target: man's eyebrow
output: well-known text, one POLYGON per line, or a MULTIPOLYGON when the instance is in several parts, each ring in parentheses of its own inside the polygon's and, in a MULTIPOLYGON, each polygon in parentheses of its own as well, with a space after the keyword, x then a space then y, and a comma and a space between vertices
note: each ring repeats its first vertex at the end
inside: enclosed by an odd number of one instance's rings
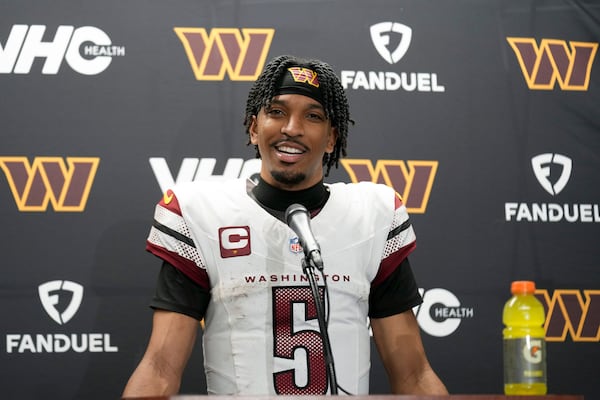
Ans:
POLYGON ((270 103, 271 105, 275 104, 280 105, 286 105, 286 102, 282 100, 274 99, 272 99, 270 103))
MULTIPOLYGON (((318 109, 324 111, 325 111, 324 107, 319 103, 317 102, 313 102, 315 103, 311 103, 306 107, 309 109, 318 109)), ((273 99, 270 103, 272 107, 272 105, 276 105, 287 106, 288 102, 284 100, 277 99, 273 99)))

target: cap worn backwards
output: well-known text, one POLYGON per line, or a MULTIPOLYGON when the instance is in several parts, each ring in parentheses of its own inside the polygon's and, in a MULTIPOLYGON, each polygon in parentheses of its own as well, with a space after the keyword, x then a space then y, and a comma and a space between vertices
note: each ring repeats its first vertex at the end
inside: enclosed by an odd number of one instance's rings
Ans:
POLYGON ((323 105, 324 101, 323 94, 319 82, 317 73, 309 68, 298 66, 288 67, 284 73, 279 84, 278 88, 275 92, 275 95, 288 94, 298 94, 310 97, 317 101, 323 105))

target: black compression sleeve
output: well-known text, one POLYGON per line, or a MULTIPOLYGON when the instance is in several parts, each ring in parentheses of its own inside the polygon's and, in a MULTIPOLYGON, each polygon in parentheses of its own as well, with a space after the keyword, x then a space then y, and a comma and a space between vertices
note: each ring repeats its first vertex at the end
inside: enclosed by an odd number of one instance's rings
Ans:
POLYGON ((386 280, 376 286, 371 288, 371 292, 369 296, 369 317, 374 318, 381 318, 401 313, 410 309, 422 303, 422 299, 418 291, 418 287, 413 274, 411 267, 407 258, 402 261, 402 262, 386 280))
POLYGON ((150 304, 150 308, 172 311, 187 315, 200 321, 204 316, 210 300, 210 292, 200 286, 172 265, 165 261, 162 266, 158 277, 155 295, 150 304))

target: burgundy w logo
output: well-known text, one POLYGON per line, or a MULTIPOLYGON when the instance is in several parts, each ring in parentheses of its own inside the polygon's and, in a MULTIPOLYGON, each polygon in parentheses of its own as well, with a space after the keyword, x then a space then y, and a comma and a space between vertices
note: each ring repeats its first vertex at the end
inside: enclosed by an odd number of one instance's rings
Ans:
POLYGON ((209 36, 204 28, 196 28, 176 27, 174 30, 183 44, 191 66, 197 80, 223 80, 226 72, 232 81, 255 81, 262 70, 275 30, 271 29, 247 28, 243 29, 231 28, 216 28, 212 29, 209 36))
POLYGON ((552 341, 565 342, 568 332, 573 341, 582 342, 596 342, 600 341, 600 290, 583 290, 583 296, 580 290, 563 289, 555 290, 551 296, 546 289, 538 289, 535 293, 536 297, 541 301, 544 306, 546 313, 545 329, 547 341, 552 341))
POLYGON ((561 90, 584 91, 588 89, 593 61, 598 48, 598 43, 578 42, 570 41, 568 46, 564 40, 548 39, 542 39, 538 47, 534 38, 506 37, 516 55, 520 66, 529 88, 533 90, 553 90, 557 81, 561 90))
POLYGON ((366 181, 385 184, 393 188, 401 196, 406 207, 409 213, 425 213, 438 165, 438 161, 417 161, 411 160, 406 162, 399 160, 378 160, 374 168, 370 160, 362 159, 342 159, 341 162, 351 178, 352 182, 366 181))
POLYGON ((288 68, 295 82, 303 83, 307 83, 315 87, 319 87, 319 83, 317 73, 307 68, 296 67, 288 68))
POLYGON ((67 166, 61 157, 36 157, 31 165, 26 157, 0 157, 0 168, 4 171, 17 206, 20 211, 46 211, 49 201, 55 211, 64 212, 80 212, 84 210, 100 160, 96 157, 66 157, 67 166))

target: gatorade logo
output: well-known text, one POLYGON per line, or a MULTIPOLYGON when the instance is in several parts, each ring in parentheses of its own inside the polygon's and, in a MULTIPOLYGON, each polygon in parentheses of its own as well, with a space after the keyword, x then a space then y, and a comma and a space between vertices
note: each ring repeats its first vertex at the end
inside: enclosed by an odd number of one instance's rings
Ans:
POLYGON ((529 343, 525 343, 522 350, 523 356, 526 361, 533 364, 537 364, 541 363, 543 358, 542 349, 543 344, 541 340, 533 338, 529 340, 529 343))
POLYGON ((541 301, 544 306, 546 314, 546 319, 544 327, 546 332, 546 341, 559 342, 565 342, 568 334, 574 342, 600 342, 600 290, 581 290, 563 289, 555 290, 551 295, 546 289, 538 289, 535 293, 536 297, 541 301))
POLYGON ((385 184, 393 188, 401 197, 409 213, 418 214, 425 213, 427 205, 437 170, 438 166, 438 161, 417 161, 411 160, 407 161, 397 160, 378 160, 375 166, 368 159, 342 159, 340 161, 349 175, 352 182, 356 182, 365 181, 385 184))
POLYGON ((245 28, 241 30, 237 28, 213 28, 209 35, 204 28, 175 27, 174 30, 183 45, 197 80, 218 81, 223 80, 226 73, 232 81, 253 81, 257 79, 264 65, 275 31, 274 29, 245 28))
POLYGON ((598 43, 579 42, 571 41, 567 44, 565 40, 549 39, 542 39, 538 47, 534 38, 512 37, 506 37, 516 56, 528 86, 532 90, 553 90, 557 82, 561 89, 567 91, 588 91, 592 66, 598 47, 598 43))
POLYGON ((47 211, 49 202, 56 212, 82 212, 85 207, 100 160, 96 157, 67 157, 66 162, 60 157, 38 157, 30 164, 26 157, 0 157, 0 168, 4 171, 19 211, 26 212, 47 211))

